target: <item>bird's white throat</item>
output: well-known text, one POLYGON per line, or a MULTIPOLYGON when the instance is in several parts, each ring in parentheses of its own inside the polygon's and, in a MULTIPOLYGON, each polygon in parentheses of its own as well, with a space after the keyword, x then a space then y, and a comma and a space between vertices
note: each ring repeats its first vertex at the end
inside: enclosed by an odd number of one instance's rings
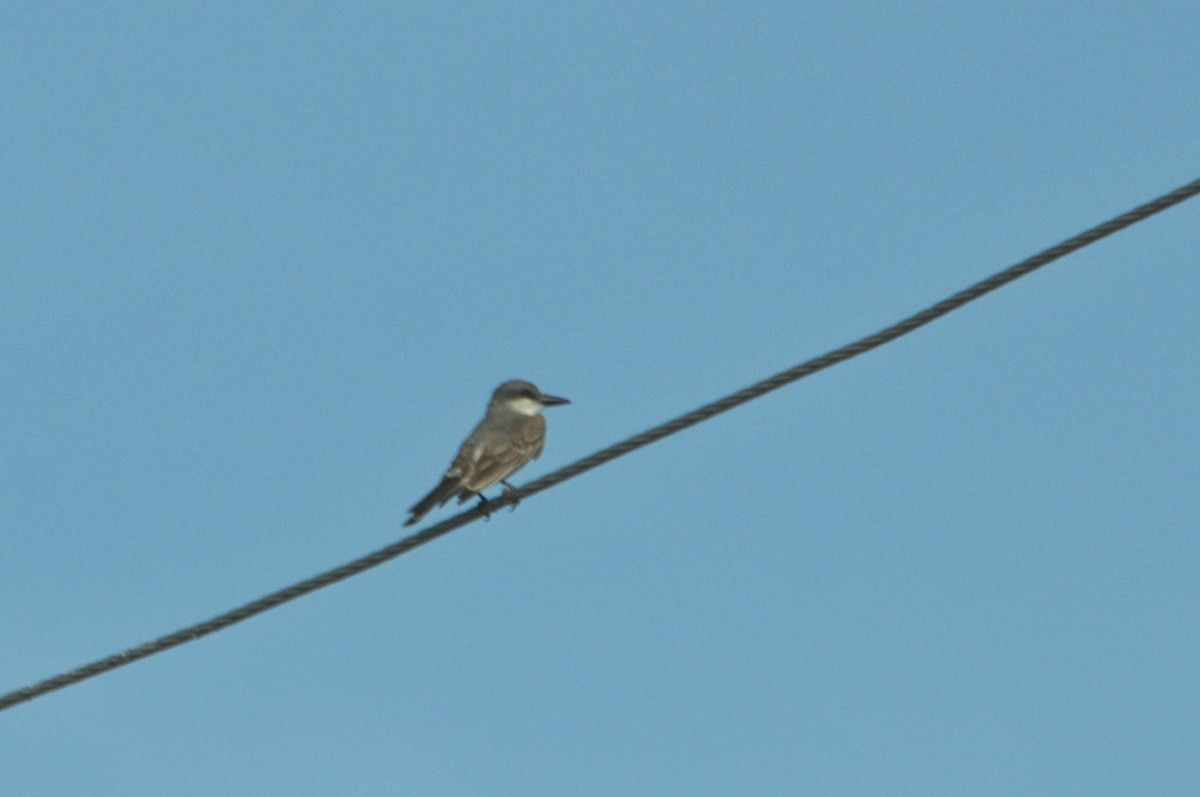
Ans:
POLYGON ((513 411, 524 415, 531 416, 539 414, 543 408, 542 404, 534 399, 526 397, 518 397, 508 401, 507 406, 513 411))

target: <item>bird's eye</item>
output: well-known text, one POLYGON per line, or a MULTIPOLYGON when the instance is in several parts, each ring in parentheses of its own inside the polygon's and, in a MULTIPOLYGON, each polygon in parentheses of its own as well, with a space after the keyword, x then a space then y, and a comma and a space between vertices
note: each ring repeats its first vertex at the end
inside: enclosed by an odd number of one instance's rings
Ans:
POLYGON ((522 396, 528 398, 534 398, 534 394, 532 390, 528 389, 522 390, 522 396))

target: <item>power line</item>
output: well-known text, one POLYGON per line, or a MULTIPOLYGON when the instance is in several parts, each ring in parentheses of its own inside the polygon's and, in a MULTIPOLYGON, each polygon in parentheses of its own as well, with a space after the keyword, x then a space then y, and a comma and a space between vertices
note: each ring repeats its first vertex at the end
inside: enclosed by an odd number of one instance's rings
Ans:
MULTIPOLYGON (((585 472, 817 372, 860 355, 907 334, 971 302, 1050 263, 1200 194, 1199 179, 1060 243, 987 278, 895 324, 852 343, 805 362, 593 454, 487 503, 489 512, 537 494, 585 472)), ((360 558, 277 591, 225 613, 154 640, 0 696, 0 711, 216 632, 261 613, 389 561, 484 516, 480 508, 475 507, 360 558)))

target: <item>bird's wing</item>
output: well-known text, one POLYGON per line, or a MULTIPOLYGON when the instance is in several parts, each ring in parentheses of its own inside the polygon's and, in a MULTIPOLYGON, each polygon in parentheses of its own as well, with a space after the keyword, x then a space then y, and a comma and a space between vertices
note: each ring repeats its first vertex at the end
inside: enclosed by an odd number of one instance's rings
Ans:
MULTIPOLYGON (((484 447, 471 474, 464 482, 464 488, 473 492, 480 492, 506 478, 526 464, 540 453, 544 443, 545 421, 541 416, 535 416, 516 428, 513 433, 484 447)), ((464 489, 459 502, 465 501, 469 496, 464 489)))
MULTIPOLYGON (((480 492, 495 484, 517 470, 529 460, 529 448, 513 443, 507 443, 501 446, 490 447, 484 452, 471 476, 464 486, 474 492, 480 492)), ((464 492, 460 499, 465 500, 470 496, 464 492)))

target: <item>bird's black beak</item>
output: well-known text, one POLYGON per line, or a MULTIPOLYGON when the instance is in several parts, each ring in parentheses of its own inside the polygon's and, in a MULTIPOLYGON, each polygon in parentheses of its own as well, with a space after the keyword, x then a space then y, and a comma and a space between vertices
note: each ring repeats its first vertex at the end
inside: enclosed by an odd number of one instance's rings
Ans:
POLYGON ((554 396, 542 394, 539 400, 542 405, 547 407, 552 406, 569 404, 571 403, 568 399, 554 396))

